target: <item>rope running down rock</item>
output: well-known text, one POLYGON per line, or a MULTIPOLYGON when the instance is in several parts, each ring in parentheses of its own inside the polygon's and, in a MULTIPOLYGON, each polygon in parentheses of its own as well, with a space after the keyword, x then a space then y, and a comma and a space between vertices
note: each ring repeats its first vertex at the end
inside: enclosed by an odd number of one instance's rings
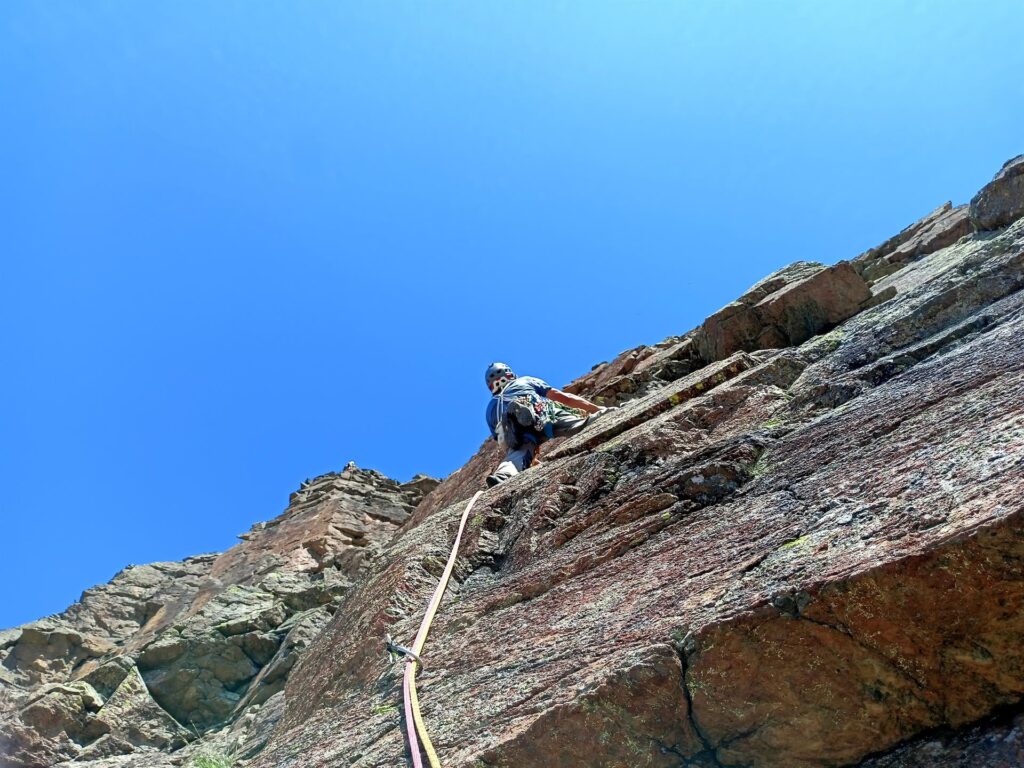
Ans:
POLYGON ((405 668, 403 682, 403 692, 406 727, 410 753, 415 768, 423 768, 420 752, 420 740, 427 755, 431 768, 441 768, 440 762, 428 735, 420 710, 415 684, 416 669, 421 663, 419 659, 433 620, 447 587, 457 556, 463 532, 471 510, 483 491, 478 491, 470 500, 462 515, 457 533, 446 565, 428 606, 411 649, 405 649, 390 642, 389 637, 389 650, 393 647, 404 651, 405 668))

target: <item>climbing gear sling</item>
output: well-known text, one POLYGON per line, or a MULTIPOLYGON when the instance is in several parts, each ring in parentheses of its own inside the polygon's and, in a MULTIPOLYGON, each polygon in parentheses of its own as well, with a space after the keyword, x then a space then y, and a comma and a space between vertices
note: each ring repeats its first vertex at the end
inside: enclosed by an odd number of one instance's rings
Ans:
POLYGON ((429 603, 425 614, 411 648, 398 645, 388 636, 387 645, 388 652, 401 657, 406 661, 403 682, 403 696, 407 735, 410 752, 415 768, 423 768, 419 745, 421 740, 431 768, 441 768, 440 762, 428 735, 420 710, 415 684, 415 677, 417 666, 422 666, 420 656, 433 620, 447 587, 457 556, 461 540, 471 509, 483 491, 478 491, 470 500, 462 514, 458 529, 447 563, 429 603))

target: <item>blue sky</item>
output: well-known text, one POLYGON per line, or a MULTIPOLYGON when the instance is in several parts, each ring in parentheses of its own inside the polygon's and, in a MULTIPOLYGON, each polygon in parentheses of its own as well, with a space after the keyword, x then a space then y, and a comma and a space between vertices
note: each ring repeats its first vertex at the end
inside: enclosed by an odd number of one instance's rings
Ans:
POLYGON ((852 258, 948 199, 963 203, 1024 145, 1023 4, 932 2, 425 3, 7 0, 0 5, 0 208, 3 224, 0 246, 0 627, 54 613, 124 566, 228 548, 253 522, 277 516, 301 480, 354 461, 404 480, 419 471, 444 476, 469 458, 485 435, 483 369, 494 358, 560 385, 626 348, 687 331, 765 274, 791 261, 852 258))

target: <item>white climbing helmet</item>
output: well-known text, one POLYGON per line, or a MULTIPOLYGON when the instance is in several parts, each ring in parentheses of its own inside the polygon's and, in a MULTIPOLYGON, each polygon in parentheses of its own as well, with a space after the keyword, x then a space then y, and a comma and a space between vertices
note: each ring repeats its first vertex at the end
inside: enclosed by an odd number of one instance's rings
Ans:
POLYGON ((486 371, 485 380, 489 390, 496 395, 503 391, 506 385, 515 379, 516 375, 506 363, 496 362, 489 365, 486 371))

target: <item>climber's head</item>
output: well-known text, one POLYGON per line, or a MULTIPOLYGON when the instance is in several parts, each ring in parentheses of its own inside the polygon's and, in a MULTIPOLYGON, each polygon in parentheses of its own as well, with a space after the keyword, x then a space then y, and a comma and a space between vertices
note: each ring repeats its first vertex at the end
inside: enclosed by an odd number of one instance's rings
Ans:
POLYGON ((517 377, 508 365, 500 362, 495 362, 488 366, 485 376, 485 380, 488 387, 491 392, 496 395, 502 392, 506 385, 517 377))

